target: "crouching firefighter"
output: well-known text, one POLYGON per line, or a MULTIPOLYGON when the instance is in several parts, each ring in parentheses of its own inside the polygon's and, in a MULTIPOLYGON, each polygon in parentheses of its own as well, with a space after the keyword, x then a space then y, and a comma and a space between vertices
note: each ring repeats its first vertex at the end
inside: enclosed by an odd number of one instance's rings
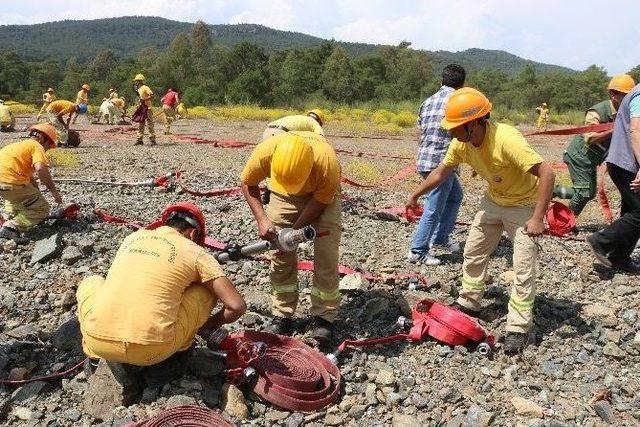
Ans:
POLYGON ((57 133, 53 126, 46 124, 37 124, 28 129, 30 138, 7 145, 0 150, 0 198, 4 200, 4 209, 3 216, 6 220, 0 230, 0 239, 10 239, 22 244, 29 242, 22 234, 49 217, 50 211, 50 205, 39 190, 34 173, 51 193, 56 203, 61 204, 62 198, 51 176, 46 151, 56 147, 57 133))
MULTIPOLYGON (((340 167, 335 151, 323 136, 313 132, 300 131, 279 134, 267 139, 256 146, 241 174, 242 191, 257 222, 259 236, 270 241, 276 237, 278 228, 290 227, 298 229, 312 224, 321 236, 314 241, 314 264, 313 283, 310 294, 311 302, 310 313, 313 317, 311 335, 322 347, 329 343, 340 302, 338 264, 341 229, 340 167), (267 177, 269 181, 271 196, 266 213, 261 202, 259 184, 267 177)), ((293 317, 299 300, 297 258, 297 253, 276 251, 271 256, 270 279, 272 287, 272 311, 274 318, 270 332, 286 335, 293 331, 293 317)))
POLYGON ((408 198, 407 206, 416 206, 419 197, 439 185, 462 163, 468 163, 488 184, 487 193, 481 202, 470 228, 465 245, 462 272, 462 289, 454 307, 476 317, 479 313, 484 292, 489 258, 498 245, 504 230, 513 244, 513 267, 515 274, 509 299, 504 349, 505 353, 518 353, 527 345, 533 322, 533 308, 536 290, 536 275, 538 248, 536 237, 542 234, 545 228, 543 219, 550 200, 555 176, 551 168, 515 128, 489 119, 493 104, 480 92, 469 87, 456 90, 447 101, 441 127, 452 132, 453 139, 442 162, 408 198))
POLYGON ((183 375, 186 358, 197 334, 207 340, 220 326, 236 321, 246 310, 245 301, 225 275, 216 259, 203 248, 206 234, 205 218, 199 208, 191 203, 178 203, 163 210, 161 226, 152 230, 145 229, 134 232, 124 239, 105 278, 95 275, 82 280, 77 291, 78 317, 82 334, 82 348, 90 359, 104 359, 111 364, 124 364, 124 368, 141 373, 147 391, 156 391, 164 384, 183 375), (219 302, 223 305, 213 316, 211 311, 219 302))

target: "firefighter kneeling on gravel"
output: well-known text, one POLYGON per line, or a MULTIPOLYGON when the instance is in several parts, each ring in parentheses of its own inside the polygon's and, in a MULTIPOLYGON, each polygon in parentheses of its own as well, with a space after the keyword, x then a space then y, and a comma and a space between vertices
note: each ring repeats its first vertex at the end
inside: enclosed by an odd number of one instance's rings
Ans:
MULTIPOLYGON (((314 240, 314 265, 313 283, 310 294, 311 304, 310 313, 313 317, 312 336, 322 347, 329 343, 340 302, 338 269, 339 247, 341 231, 340 165, 334 150, 324 137, 312 132, 288 132, 271 137, 256 146, 241 174, 242 191, 257 222, 259 237, 269 240, 276 238, 277 228, 292 227, 296 230, 312 224, 320 234, 329 233, 314 240), (259 185, 266 177, 270 179, 271 197, 266 213, 261 202, 259 185)), ((295 252, 276 251, 272 256, 270 272, 274 320, 270 332, 288 336, 293 330, 293 318, 299 298, 298 283, 297 256, 295 252)))
POLYGON ((6 221, 0 229, 0 239, 11 239, 20 243, 26 243, 27 239, 21 237, 21 233, 30 229, 46 219, 50 213, 50 205, 42 195, 34 178, 34 174, 37 174, 41 182, 48 188, 57 204, 62 204, 62 198, 53 181, 48 166, 48 162, 45 152, 50 149, 56 147, 57 136, 56 131, 50 124, 38 124, 29 128, 31 138, 7 145, 0 150, 0 196, 5 202, 3 216, 6 221))
POLYGON ((147 388, 153 390, 182 375, 185 359, 197 333, 206 340, 221 326, 236 321, 246 310, 245 301, 225 275, 216 259, 203 247, 206 234, 205 218, 199 208, 191 203, 182 203, 168 207, 162 214, 163 225, 153 230, 138 230, 124 239, 105 278, 94 274, 81 282, 76 293, 83 350, 92 359, 102 358, 107 361, 149 368, 141 369, 147 388), (223 304, 222 308, 211 317, 211 312, 218 302, 223 304))
POLYGON ((527 344, 533 321, 533 308, 535 295, 538 246, 536 239, 545 229, 543 219, 550 200, 554 182, 554 174, 550 166, 530 146, 520 132, 508 125, 493 122, 489 118, 492 105, 482 93, 472 88, 461 88, 452 94, 445 107, 445 116, 440 125, 454 137, 442 162, 408 198, 407 206, 415 207, 419 197, 442 183, 460 163, 468 163, 488 184, 487 192, 470 227, 464 250, 462 289, 454 307, 473 316, 477 316, 485 290, 485 282, 489 257, 498 245, 504 230, 513 244, 513 265, 515 276, 509 299, 504 352, 513 354, 521 351, 527 344))

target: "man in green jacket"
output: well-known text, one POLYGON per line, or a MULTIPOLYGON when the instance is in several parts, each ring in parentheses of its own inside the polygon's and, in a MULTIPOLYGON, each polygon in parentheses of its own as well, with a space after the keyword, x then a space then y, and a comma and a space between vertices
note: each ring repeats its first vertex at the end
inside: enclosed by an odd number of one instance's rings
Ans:
MULTIPOLYGON (((569 207, 576 215, 580 214, 588 202, 594 198, 596 193, 597 167, 603 162, 607 155, 613 130, 609 130, 602 132, 593 132, 574 136, 564 154, 563 159, 568 168, 572 183, 571 187, 557 185, 554 189, 554 196, 563 199, 570 199, 569 207)), ((628 75, 617 75, 612 78, 608 86, 609 100, 602 101, 588 109, 585 116, 585 126, 614 122, 617 110, 623 98, 635 85, 633 78, 628 75)))

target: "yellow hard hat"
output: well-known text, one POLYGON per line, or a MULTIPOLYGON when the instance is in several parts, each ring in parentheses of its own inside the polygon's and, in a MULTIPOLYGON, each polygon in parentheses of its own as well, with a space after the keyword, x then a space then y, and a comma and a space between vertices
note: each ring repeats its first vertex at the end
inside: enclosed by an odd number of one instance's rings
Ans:
POLYGON ((134 77, 133 81, 145 81, 145 77, 144 75, 139 73, 140 74, 138 74, 134 77))
POLYGON ((90 86, 87 84, 83 84, 81 88, 88 91, 90 90, 90 86))
POLYGON ((315 115, 319 120, 321 125, 323 125, 325 122, 326 116, 325 118, 325 113, 320 109, 312 109, 305 114, 308 115, 315 115))
POLYGON ((492 109, 492 105, 488 98, 478 90, 468 87, 464 87, 453 92, 445 105, 445 117, 441 120, 441 125, 445 130, 449 130, 482 117, 489 113, 492 109))
POLYGON ((295 194, 299 193, 305 184, 310 174, 314 161, 314 154, 311 145, 301 136, 288 133, 273 136, 278 139, 275 150, 272 156, 270 171, 270 188, 276 193, 284 195, 295 194))
POLYGON ((608 86, 608 90, 612 90, 623 93, 627 93, 631 91, 636 84, 633 78, 626 74, 620 74, 622 75, 617 75, 613 77, 610 81, 608 86))

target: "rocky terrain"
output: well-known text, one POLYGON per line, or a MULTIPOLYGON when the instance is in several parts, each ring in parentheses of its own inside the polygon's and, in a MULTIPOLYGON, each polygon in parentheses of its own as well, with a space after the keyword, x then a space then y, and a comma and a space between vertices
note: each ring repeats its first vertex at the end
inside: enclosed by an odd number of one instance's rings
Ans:
MULTIPOLYGON (((296 427, 330 425, 361 426, 560 426, 640 425, 640 303, 638 278, 598 267, 583 241, 542 237, 535 315, 535 337, 521 356, 507 357, 499 349, 488 359, 463 347, 451 348, 433 341, 418 343, 401 342, 386 347, 346 352, 339 361, 346 385, 338 402, 323 411, 307 414, 284 411, 238 393, 234 387, 221 389, 219 380, 201 380, 192 374, 165 387, 157 402, 117 408, 98 420, 84 404, 93 400, 86 374, 80 369, 55 382, 35 382, 19 387, 0 386, 0 425, 51 426, 116 426, 147 417, 165 408, 193 402, 222 409, 239 425, 296 427)), ((22 246, 0 241, 0 379, 20 379, 63 371, 81 360, 72 322, 75 311, 75 290, 79 281, 90 274, 105 274, 120 243, 131 229, 102 222, 89 213, 93 207, 145 223, 155 220, 167 204, 192 199, 205 211, 211 236, 226 242, 248 242, 256 239, 255 223, 241 196, 195 199, 176 190, 60 183, 64 199, 79 203, 87 215, 79 221, 51 220, 31 233, 32 242, 22 246)), ((336 347, 345 338, 376 336, 390 330, 396 319, 423 297, 451 303, 458 292, 462 258, 460 254, 443 254, 443 265, 422 269, 404 260, 414 226, 403 221, 382 220, 366 207, 403 205, 408 189, 418 181, 413 178, 379 189, 342 188, 356 203, 344 203, 341 264, 380 274, 418 272, 427 277, 427 287, 410 291, 411 279, 374 282, 356 279, 344 281, 343 303, 337 325, 336 347)), ((181 168, 188 186, 203 190, 237 185, 238 175, 250 151, 183 142, 176 136, 159 136, 159 146, 133 147, 133 132, 105 132, 110 127, 80 123, 82 146, 71 151, 77 165, 53 168, 55 177, 139 181, 181 168)), ((248 300, 249 311, 233 328, 261 329, 270 322, 267 264, 249 260, 225 265, 226 272, 248 300)), ((503 334, 511 271, 511 243, 504 237, 489 266, 493 281, 488 290, 482 324, 499 337, 503 334)), ((222 140, 258 141, 264 124, 255 122, 215 122, 181 120, 174 127, 175 133, 222 140)), ((409 155, 416 149, 413 138, 329 138, 338 148, 409 155)), ((390 175, 404 167, 409 161, 341 156, 343 170, 355 177, 363 170, 375 178, 390 175)), ((462 173, 466 194, 459 221, 470 222, 485 186, 466 169, 462 173)), ((560 160, 564 139, 535 137, 529 139, 548 160, 560 160)), ((581 225, 588 232, 604 226, 596 201, 590 204, 581 225)), ((303 324, 309 307, 305 298, 296 316, 303 324)), ((17 138, 19 134, 0 134, 0 145, 17 138)), ((309 273, 301 273, 303 293, 308 293, 309 273)), ((462 224, 454 237, 463 243, 467 230, 462 224)), ((310 248, 301 248, 301 257, 311 257, 310 248)), ((329 125, 328 134, 342 133, 329 125)))

